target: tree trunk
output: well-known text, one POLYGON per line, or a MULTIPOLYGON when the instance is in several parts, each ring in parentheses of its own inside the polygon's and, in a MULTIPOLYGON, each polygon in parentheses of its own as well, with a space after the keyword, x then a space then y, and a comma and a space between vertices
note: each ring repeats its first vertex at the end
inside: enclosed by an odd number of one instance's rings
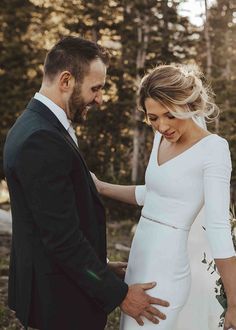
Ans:
POLYGON ((205 21, 204 32, 206 44, 206 58, 207 62, 206 71, 208 77, 210 78, 212 74, 212 59, 211 46, 211 42, 209 32, 209 16, 208 5, 207 0, 203 0, 205 1, 205 21))
MULTIPOLYGON (((145 125, 140 125, 142 119, 141 114, 137 109, 136 103, 133 108, 133 112, 132 112, 134 120, 133 125, 133 147, 132 166, 132 170, 131 179, 134 184, 138 182, 139 172, 143 172, 143 169, 141 165, 140 158, 140 154, 143 153, 141 149, 145 148, 145 139, 146 133, 141 131, 146 129, 145 125), (141 168, 141 171, 138 170, 141 168)), ((149 31, 150 29, 148 23, 148 18, 146 14, 144 17, 141 17, 140 12, 137 11, 138 27, 137 33, 138 43, 138 47, 136 61, 136 89, 137 91, 136 96, 136 100, 138 96, 138 87, 140 84, 141 78, 140 73, 141 69, 143 69, 145 65, 146 54, 149 40, 149 31)))
MULTIPOLYGON (((208 4, 207 0, 204 0, 205 6, 205 17, 204 32, 206 44, 206 71, 207 77, 209 80, 212 76, 212 50, 210 37, 209 30, 209 17, 208 4)), ((219 134, 219 127, 220 121, 219 123, 219 118, 218 116, 215 120, 215 133, 219 134)))

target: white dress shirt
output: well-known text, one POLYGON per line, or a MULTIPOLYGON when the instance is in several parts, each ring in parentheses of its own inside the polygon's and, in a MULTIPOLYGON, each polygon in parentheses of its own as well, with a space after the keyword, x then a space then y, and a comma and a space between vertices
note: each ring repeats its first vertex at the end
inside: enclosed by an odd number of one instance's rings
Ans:
POLYGON ((75 143, 78 147, 78 142, 76 136, 75 131, 72 125, 70 120, 68 119, 64 110, 47 97, 37 92, 34 96, 34 98, 38 100, 48 107, 58 119, 68 132, 75 143))

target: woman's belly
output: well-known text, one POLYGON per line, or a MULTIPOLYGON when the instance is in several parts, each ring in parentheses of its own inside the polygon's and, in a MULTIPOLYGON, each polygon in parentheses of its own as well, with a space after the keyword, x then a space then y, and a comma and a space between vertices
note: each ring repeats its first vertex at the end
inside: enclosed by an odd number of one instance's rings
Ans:
MULTIPOLYGON (((132 243, 127 270, 125 280, 127 284, 143 283, 156 281, 156 287, 147 292, 151 295, 169 301, 171 309, 180 308, 185 304, 189 293, 191 281, 189 263, 187 251, 187 241, 189 232, 181 229, 177 229, 155 222, 149 220, 143 217, 141 217, 132 243)), ((165 311, 166 307, 161 310, 165 311)))

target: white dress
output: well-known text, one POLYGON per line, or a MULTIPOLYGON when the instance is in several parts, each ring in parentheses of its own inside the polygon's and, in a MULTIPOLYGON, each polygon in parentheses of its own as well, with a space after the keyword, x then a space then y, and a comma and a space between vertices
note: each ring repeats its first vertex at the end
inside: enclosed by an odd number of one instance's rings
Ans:
POLYGON ((179 316, 176 330, 222 330, 222 327, 219 327, 220 316, 224 310, 217 300, 215 291, 216 281, 219 277, 219 276, 216 272, 212 274, 207 269, 208 265, 201 262, 206 252, 207 260, 211 261, 212 259, 210 248, 203 226, 205 227, 204 220, 204 208, 197 217, 192 226, 191 229, 188 240, 188 250, 191 272, 191 276, 192 280, 190 293, 187 301, 179 316))
MULTIPOLYGON (((189 232, 192 224, 204 204, 206 233, 211 249, 213 258, 227 258, 235 255, 231 234, 229 219, 229 188, 231 169, 230 155, 227 141, 215 134, 209 135, 179 155, 161 165, 158 164, 157 157, 161 135, 157 133, 154 139, 154 143, 145 177, 145 185, 136 187, 136 200, 139 205, 144 205, 131 248, 125 280, 127 284, 142 283, 156 281, 158 286, 148 291, 150 295, 162 298, 170 302, 170 307, 159 307, 167 316, 167 320, 161 320, 157 326, 144 318, 144 329, 169 330, 176 330, 178 317, 188 298, 191 286, 191 274, 187 248, 189 232)), ((122 314, 120 330, 137 330, 141 327, 129 316, 122 314)), ((186 328, 191 329, 191 324, 186 328)))

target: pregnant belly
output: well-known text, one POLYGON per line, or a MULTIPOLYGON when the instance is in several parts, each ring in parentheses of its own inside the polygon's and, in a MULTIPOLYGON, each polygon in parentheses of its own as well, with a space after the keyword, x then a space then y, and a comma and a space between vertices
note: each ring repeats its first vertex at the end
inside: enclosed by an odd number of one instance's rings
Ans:
POLYGON ((154 295, 172 302, 172 306, 179 306, 185 303, 189 292, 190 284, 190 270, 187 249, 188 232, 179 229, 175 229, 158 223, 153 222, 141 217, 132 243, 125 280, 129 284, 150 282, 157 281, 157 286, 150 291, 154 295))

